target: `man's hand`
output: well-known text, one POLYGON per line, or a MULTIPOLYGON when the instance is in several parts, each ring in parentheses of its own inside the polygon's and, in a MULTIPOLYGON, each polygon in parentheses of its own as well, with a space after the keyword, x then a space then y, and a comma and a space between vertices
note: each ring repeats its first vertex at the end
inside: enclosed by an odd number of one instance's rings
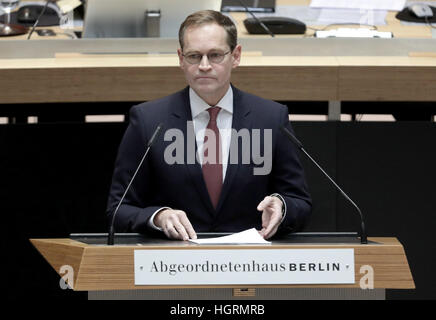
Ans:
POLYGON ((166 236, 171 239, 181 240, 196 239, 198 238, 191 224, 184 211, 179 210, 165 209, 155 215, 153 222, 156 226, 162 228, 166 236))
POLYGON ((279 198, 272 196, 267 196, 260 203, 257 208, 257 210, 262 211, 262 228, 259 232, 265 240, 266 239, 271 238, 277 231, 282 219, 282 209, 283 203, 279 198))

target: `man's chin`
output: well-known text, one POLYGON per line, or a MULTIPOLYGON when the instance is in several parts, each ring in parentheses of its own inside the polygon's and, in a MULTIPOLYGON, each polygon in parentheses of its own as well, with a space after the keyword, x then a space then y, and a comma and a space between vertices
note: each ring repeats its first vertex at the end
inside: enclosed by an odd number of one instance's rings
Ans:
POLYGON ((204 84, 198 85, 198 84, 194 86, 191 86, 194 91, 200 96, 213 94, 217 92, 218 88, 216 85, 210 84, 204 84))

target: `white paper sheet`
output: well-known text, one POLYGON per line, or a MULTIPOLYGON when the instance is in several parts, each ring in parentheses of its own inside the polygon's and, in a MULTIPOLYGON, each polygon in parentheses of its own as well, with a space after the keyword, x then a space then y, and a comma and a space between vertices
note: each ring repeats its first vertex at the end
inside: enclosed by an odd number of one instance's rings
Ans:
POLYGON ((259 233, 255 228, 253 228, 241 232, 226 236, 212 238, 202 239, 198 239, 194 240, 190 239, 191 242, 199 244, 270 244, 271 242, 265 240, 259 233))
MULTIPOLYGON (((273 16, 282 17, 287 17, 296 18, 302 21, 312 20, 316 20, 317 16, 318 16, 321 9, 315 8, 311 8, 307 6, 283 5, 284 6, 277 5, 274 13, 256 13, 256 17, 269 17, 273 16)), ((251 15, 247 13, 247 18, 251 17, 251 15)))
POLYGON ((365 25, 386 25, 385 19, 387 14, 387 10, 371 10, 349 9, 322 9, 317 21, 320 24, 348 23, 353 23, 365 25))
POLYGON ((405 7, 406 0, 312 0, 310 6, 310 7, 315 8, 344 8, 355 9, 378 10, 385 10, 400 11, 405 7))
MULTIPOLYGON (((350 24, 375 25, 386 25, 385 19, 388 11, 384 10, 374 10, 352 9, 342 9, 338 8, 334 9, 309 8, 308 6, 276 6, 276 13, 263 13, 255 14, 259 17, 275 16, 295 18, 303 22, 308 25, 350 24)), ((247 18, 251 17, 247 13, 247 18)))

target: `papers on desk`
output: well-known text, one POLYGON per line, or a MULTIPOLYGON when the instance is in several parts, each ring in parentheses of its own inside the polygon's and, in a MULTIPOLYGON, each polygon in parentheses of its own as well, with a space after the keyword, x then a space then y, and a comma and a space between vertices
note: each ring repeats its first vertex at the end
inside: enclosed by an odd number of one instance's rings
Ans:
POLYGON ((320 38, 340 37, 353 38, 392 38, 393 36, 391 32, 381 32, 373 30, 370 30, 366 28, 338 28, 338 29, 322 31, 315 31, 315 37, 320 38))
MULTIPOLYGON (((317 25, 342 24, 380 25, 386 25, 385 19, 387 14, 387 10, 373 10, 351 9, 342 9, 338 8, 334 9, 329 8, 325 9, 321 8, 312 8, 308 6, 276 6, 276 10, 275 13, 261 13, 255 14, 259 17, 273 16, 284 17, 290 17, 301 21, 308 25, 317 25)), ((251 16, 248 13, 247 18, 251 16)))
POLYGON ((406 0, 312 0, 310 6, 310 7, 315 8, 341 8, 352 9, 375 10, 385 10, 400 11, 405 7, 406 0))
POLYGON ((321 24, 338 24, 353 23, 365 25, 384 25, 386 24, 385 20, 388 10, 399 11, 405 7, 406 0, 312 0, 310 6, 313 9, 317 8, 321 10, 317 22, 321 24))
POLYGON ((199 244, 270 244, 271 242, 265 240, 259 233, 255 228, 253 228, 241 232, 226 236, 213 238, 190 240, 189 241, 199 244))
POLYGON ((82 4, 79 0, 59 0, 57 3, 58 7, 59 7, 63 14, 65 14, 73 10, 78 7, 82 4))
POLYGON ((354 23, 364 25, 386 25, 385 19, 387 14, 387 10, 375 10, 353 9, 341 9, 321 9, 317 22, 320 24, 341 24, 354 23))

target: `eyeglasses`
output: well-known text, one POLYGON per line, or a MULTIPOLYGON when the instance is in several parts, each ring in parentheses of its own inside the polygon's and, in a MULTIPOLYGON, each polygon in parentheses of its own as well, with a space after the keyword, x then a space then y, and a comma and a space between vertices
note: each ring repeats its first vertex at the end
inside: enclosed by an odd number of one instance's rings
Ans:
POLYGON ((209 62, 217 64, 221 63, 224 59, 225 55, 229 54, 232 51, 229 51, 224 53, 220 52, 212 52, 205 54, 198 53, 194 53, 182 54, 183 57, 185 57, 186 61, 191 64, 200 64, 202 59, 204 55, 206 55, 209 62))

